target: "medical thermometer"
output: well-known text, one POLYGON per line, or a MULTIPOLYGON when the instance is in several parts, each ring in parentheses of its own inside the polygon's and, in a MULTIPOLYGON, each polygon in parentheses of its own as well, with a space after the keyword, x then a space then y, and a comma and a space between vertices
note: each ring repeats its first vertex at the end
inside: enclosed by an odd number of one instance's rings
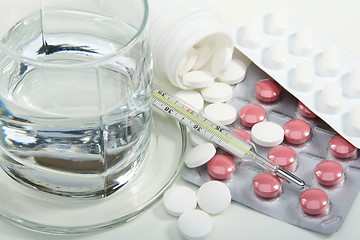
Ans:
POLYGON ((201 113, 191 107, 175 96, 161 89, 154 84, 152 95, 153 95, 153 105, 177 120, 177 121, 195 131, 201 136, 219 146, 226 151, 242 159, 250 157, 250 159, 262 168, 276 175, 281 179, 300 190, 305 188, 306 186, 305 182, 301 179, 293 174, 270 162, 256 152, 253 144, 245 141, 238 135, 225 126, 224 126, 209 119, 201 113))

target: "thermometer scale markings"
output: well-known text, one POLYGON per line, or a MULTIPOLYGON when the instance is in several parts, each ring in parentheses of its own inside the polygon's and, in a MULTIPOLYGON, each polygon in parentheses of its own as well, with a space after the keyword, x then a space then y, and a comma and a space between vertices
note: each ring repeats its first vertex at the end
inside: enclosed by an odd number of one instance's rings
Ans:
POLYGON ((222 130, 220 126, 213 127, 213 124, 209 125, 207 122, 207 117, 202 120, 198 116, 192 115, 196 112, 190 109, 186 110, 178 105, 177 106, 177 101, 170 101, 170 97, 166 97, 166 93, 160 90, 154 90, 153 95, 155 99, 163 103, 162 105, 164 111, 165 111, 169 114, 177 116, 178 112, 181 116, 180 123, 186 118, 190 121, 189 126, 198 131, 201 132, 203 126, 204 129, 203 134, 208 132, 213 135, 209 138, 212 139, 215 135, 218 139, 218 142, 224 141, 226 144, 231 143, 236 147, 240 149, 250 156, 254 156, 254 153, 241 145, 226 134, 224 134, 220 131, 222 130), (171 110, 176 111, 173 113, 171 110))

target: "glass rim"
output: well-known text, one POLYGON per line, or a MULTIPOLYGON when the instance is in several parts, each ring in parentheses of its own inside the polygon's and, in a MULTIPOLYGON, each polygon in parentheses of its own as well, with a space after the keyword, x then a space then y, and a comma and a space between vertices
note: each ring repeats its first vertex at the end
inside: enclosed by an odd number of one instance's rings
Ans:
POLYGON ((130 40, 122 47, 97 59, 92 60, 84 62, 76 63, 57 63, 45 61, 42 61, 22 56, 23 55, 5 46, 0 39, 0 50, 7 55, 24 63, 40 67, 48 67, 61 69, 72 68, 85 68, 91 66, 93 66, 112 58, 116 55, 129 49, 135 44, 140 37, 145 31, 148 22, 149 16, 149 9, 148 0, 142 0, 144 8, 144 12, 142 21, 140 26, 130 40))

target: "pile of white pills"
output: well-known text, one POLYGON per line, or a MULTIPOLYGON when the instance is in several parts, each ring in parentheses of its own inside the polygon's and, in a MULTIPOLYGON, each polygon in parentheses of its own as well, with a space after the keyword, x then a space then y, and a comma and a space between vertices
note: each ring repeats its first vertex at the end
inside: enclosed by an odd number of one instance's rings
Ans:
POLYGON ((231 203, 231 194, 229 189, 226 184, 218 181, 208 181, 199 188, 197 193, 190 188, 183 186, 174 186, 165 193, 163 199, 163 205, 165 209, 169 214, 178 218, 178 228, 181 234, 185 239, 192 240, 204 239, 211 231, 213 227, 213 221, 211 215, 217 215, 225 211, 231 203), (196 209, 197 205, 198 205, 200 209, 196 209))
MULTIPOLYGON (((182 79, 182 84, 189 89, 178 91, 175 95, 196 110, 203 111, 205 115, 209 117, 213 120, 226 125, 233 123, 235 121, 237 112, 233 106, 227 104, 225 103, 233 97, 233 89, 232 85, 236 84, 244 80, 247 67, 245 63, 237 59, 231 59, 232 51, 225 51, 220 54, 230 54, 229 58, 230 62, 227 64, 227 68, 219 74, 212 71, 201 70, 202 64, 206 64, 209 60, 208 53, 212 49, 207 49, 205 45, 202 47, 194 48, 189 51, 186 58, 183 62, 182 73, 180 79, 182 79)), ((213 57, 211 65, 213 70, 216 65, 216 58, 213 57)))

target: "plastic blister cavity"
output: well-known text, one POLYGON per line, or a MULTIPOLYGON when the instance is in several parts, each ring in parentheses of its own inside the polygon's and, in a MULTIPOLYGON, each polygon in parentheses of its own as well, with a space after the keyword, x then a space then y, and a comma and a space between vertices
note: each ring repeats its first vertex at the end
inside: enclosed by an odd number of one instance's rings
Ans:
POLYGON ((359 61, 347 53, 343 51, 332 42, 314 30, 301 20, 282 10, 276 9, 250 20, 246 23, 235 28, 233 34, 235 41, 235 47, 243 53, 298 99, 302 101, 308 108, 354 145, 360 147, 359 107, 360 101, 360 72, 359 61))
MULTIPOLYGON (((230 189, 233 200, 273 217, 297 226, 328 234, 336 232, 342 225, 360 189, 359 180, 360 182, 360 158, 357 153, 357 148, 340 136, 327 124, 315 115, 287 91, 283 88, 276 102, 265 102, 258 99, 256 95, 256 84, 265 79, 271 80, 270 76, 258 68, 255 64, 251 64, 247 71, 246 78, 234 88, 233 98, 226 103, 235 108, 238 113, 237 119, 229 127, 249 140, 249 134, 253 136, 253 127, 243 126, 240 117, 240 109, 250 104, 260 105, 266 112, 266 117, 259 123, 273 123, 279 126, 284 133, 285 125, 291 123, 296 125, 288 128, 293 131, 294 136, 290 135, 288 139, 278 142, 279 146, 272 147, 254 142, 258 153, 263 156, 268 156, 268 160, 275 162, 302 179, 306 182, 310 191, 299 191, 286 184, 279 184, 275 176, 270 177, 259 167, 255 166, 245 159, 235 159, 235 168, 232 173, 222 180, 230 189), (310 204, 311 199, 322 204, 314 207, 310 204), (345 195, 348 201, 342 200, 345 195)), ((215 179, 209 172, 208 165, 203 165, 196 168, 184 168, 182 172, 183 178, 200 186, 204 183, 215 179)), ((216 155, 229 155, 221 149, 217 149, 216 155)), ((268 128, 262 131, 267 132, 268 128)))

